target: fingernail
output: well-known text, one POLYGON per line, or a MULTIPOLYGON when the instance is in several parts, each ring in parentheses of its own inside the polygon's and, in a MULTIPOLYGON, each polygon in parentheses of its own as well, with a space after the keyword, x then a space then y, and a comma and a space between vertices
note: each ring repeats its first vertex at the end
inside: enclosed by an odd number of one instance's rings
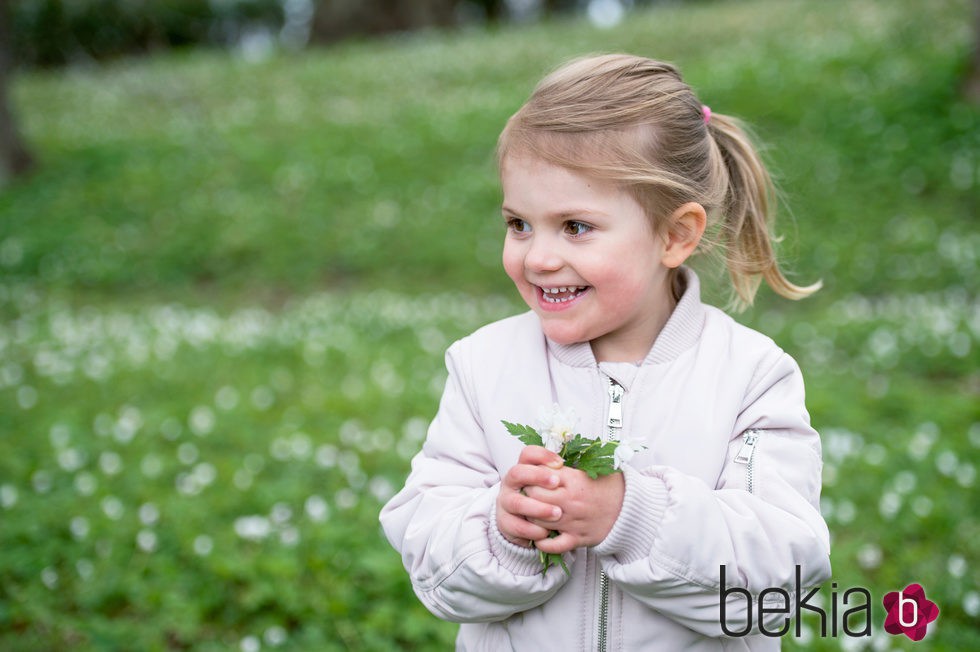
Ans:
POLYGON ((550 486, 557 486, 559 483, 559 477, 556 475, 554 475, 549 477, 548 482, 550 486))
POLYGON ((551 461, 552 462, 548 462, 547 466, 557 469, 562 467, 563 465, 563 460, 559 458, 551 461))
POLYGON ((551 512, 552 516, 553 519, 557 520, 561 516, 561 512, 560 508, 556 507, 554 507, 551 512))

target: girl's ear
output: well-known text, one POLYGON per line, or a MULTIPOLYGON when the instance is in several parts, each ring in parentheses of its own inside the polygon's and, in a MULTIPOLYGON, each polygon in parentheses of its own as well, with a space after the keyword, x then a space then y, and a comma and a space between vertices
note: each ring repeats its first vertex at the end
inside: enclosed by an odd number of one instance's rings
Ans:
POLYGON ((665 247, 661 263, 670 268, 679 267, 692 254, 699 243, 706 227, 707 216, 705 210, 701 204, 694 202, 689 202, 682 205, 674 211, 668 219, 668 226, 665 238, 665 247))

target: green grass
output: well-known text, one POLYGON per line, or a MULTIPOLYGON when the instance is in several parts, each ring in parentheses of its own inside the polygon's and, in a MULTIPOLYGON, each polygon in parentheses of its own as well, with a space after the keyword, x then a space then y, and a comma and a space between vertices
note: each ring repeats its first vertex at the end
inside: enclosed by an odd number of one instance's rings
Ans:
MULTIPOLYGON (((776 338, 804 367, 812 420, 825 437, 825 512, 833 534, 834 579, 842 587, 867 586, 875 599, 873 650, 919 648, 882 630, 881 596, 917 580, 942 610, 925 650, 980 650, 980 560, 976 468, 980 439, 976 220, 980 182, 980 112, 957 98, 970 42, 968 1, 721 2, 655 7, 606 32, 575 20, 527 27, 356 43, 251 64, 222 53, 193 52, 88 69, 24 74, 13 89, 23 127, 42 164, 37 174, 0 195, 0 649, 449 649, 455 629, 424 612, 376 522, 377 509, 403 479, 442 389, 442 352, 453 339, 521 307, 499 265, 502 230, 492 150, 499 129, 545 71, 577 53, 625 50, 675 61, 714 112, 737 114, 756 126, 786 197, 784 254, 800 282, 823 278, 826 289, 801 304, 777 300, 768 292, 740 319, 776 338)), ((816 640, 812 650, 849 649, 845 640, 816 640)))

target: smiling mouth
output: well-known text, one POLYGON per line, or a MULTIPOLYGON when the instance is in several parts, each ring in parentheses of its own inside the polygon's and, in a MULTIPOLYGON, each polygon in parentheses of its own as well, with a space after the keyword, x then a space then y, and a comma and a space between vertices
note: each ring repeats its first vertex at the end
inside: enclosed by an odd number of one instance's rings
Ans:
POLYGON ((553 304, 557 304, 567 302, 576 298, 585 292, 589 286, 565 286, 550 288, 545 288, 538 286, 542 293, 542 297, 545 302, 553 304))

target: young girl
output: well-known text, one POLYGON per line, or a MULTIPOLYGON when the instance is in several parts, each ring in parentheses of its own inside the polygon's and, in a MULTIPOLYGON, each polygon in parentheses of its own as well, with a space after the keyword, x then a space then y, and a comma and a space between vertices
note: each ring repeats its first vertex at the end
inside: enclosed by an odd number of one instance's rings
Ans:
POLYGON ((768 173, 735 120, 704 107, 672 66, 643 58, 614 54, 574 61, 546 77, 505 127, 498 146, 506 234, 502 264, 532 311, 488 325, 451 346, 446 355, 449 374, 441 404, 404 488, 382 509, 381 522, 392 545, 400 551, 418 597, 437 616, 461 624, 456 646, 462 650, 712 650, 779 649, 778 635, 792 630, 793 597, 829 578, 829 536, 818 510, 821 470, 819 437, 809 424, 799 368, 775 343, 700 301, 698 277, 682 263, 708 241, 723 250, 738 301, 750 304, 761 277, 782 296, 800 299, 818 288, 793 286, 779 270, 771 246, 768 173), (540 410, 556 405, 579 416, 574 432, 617 439, 640 449, 620 472, 592 479, 543 447, 523 446, 500 422, 533 423, 540 410), (538 551, 561 554, 570 572, 555 564, 543 573, 538 551))

